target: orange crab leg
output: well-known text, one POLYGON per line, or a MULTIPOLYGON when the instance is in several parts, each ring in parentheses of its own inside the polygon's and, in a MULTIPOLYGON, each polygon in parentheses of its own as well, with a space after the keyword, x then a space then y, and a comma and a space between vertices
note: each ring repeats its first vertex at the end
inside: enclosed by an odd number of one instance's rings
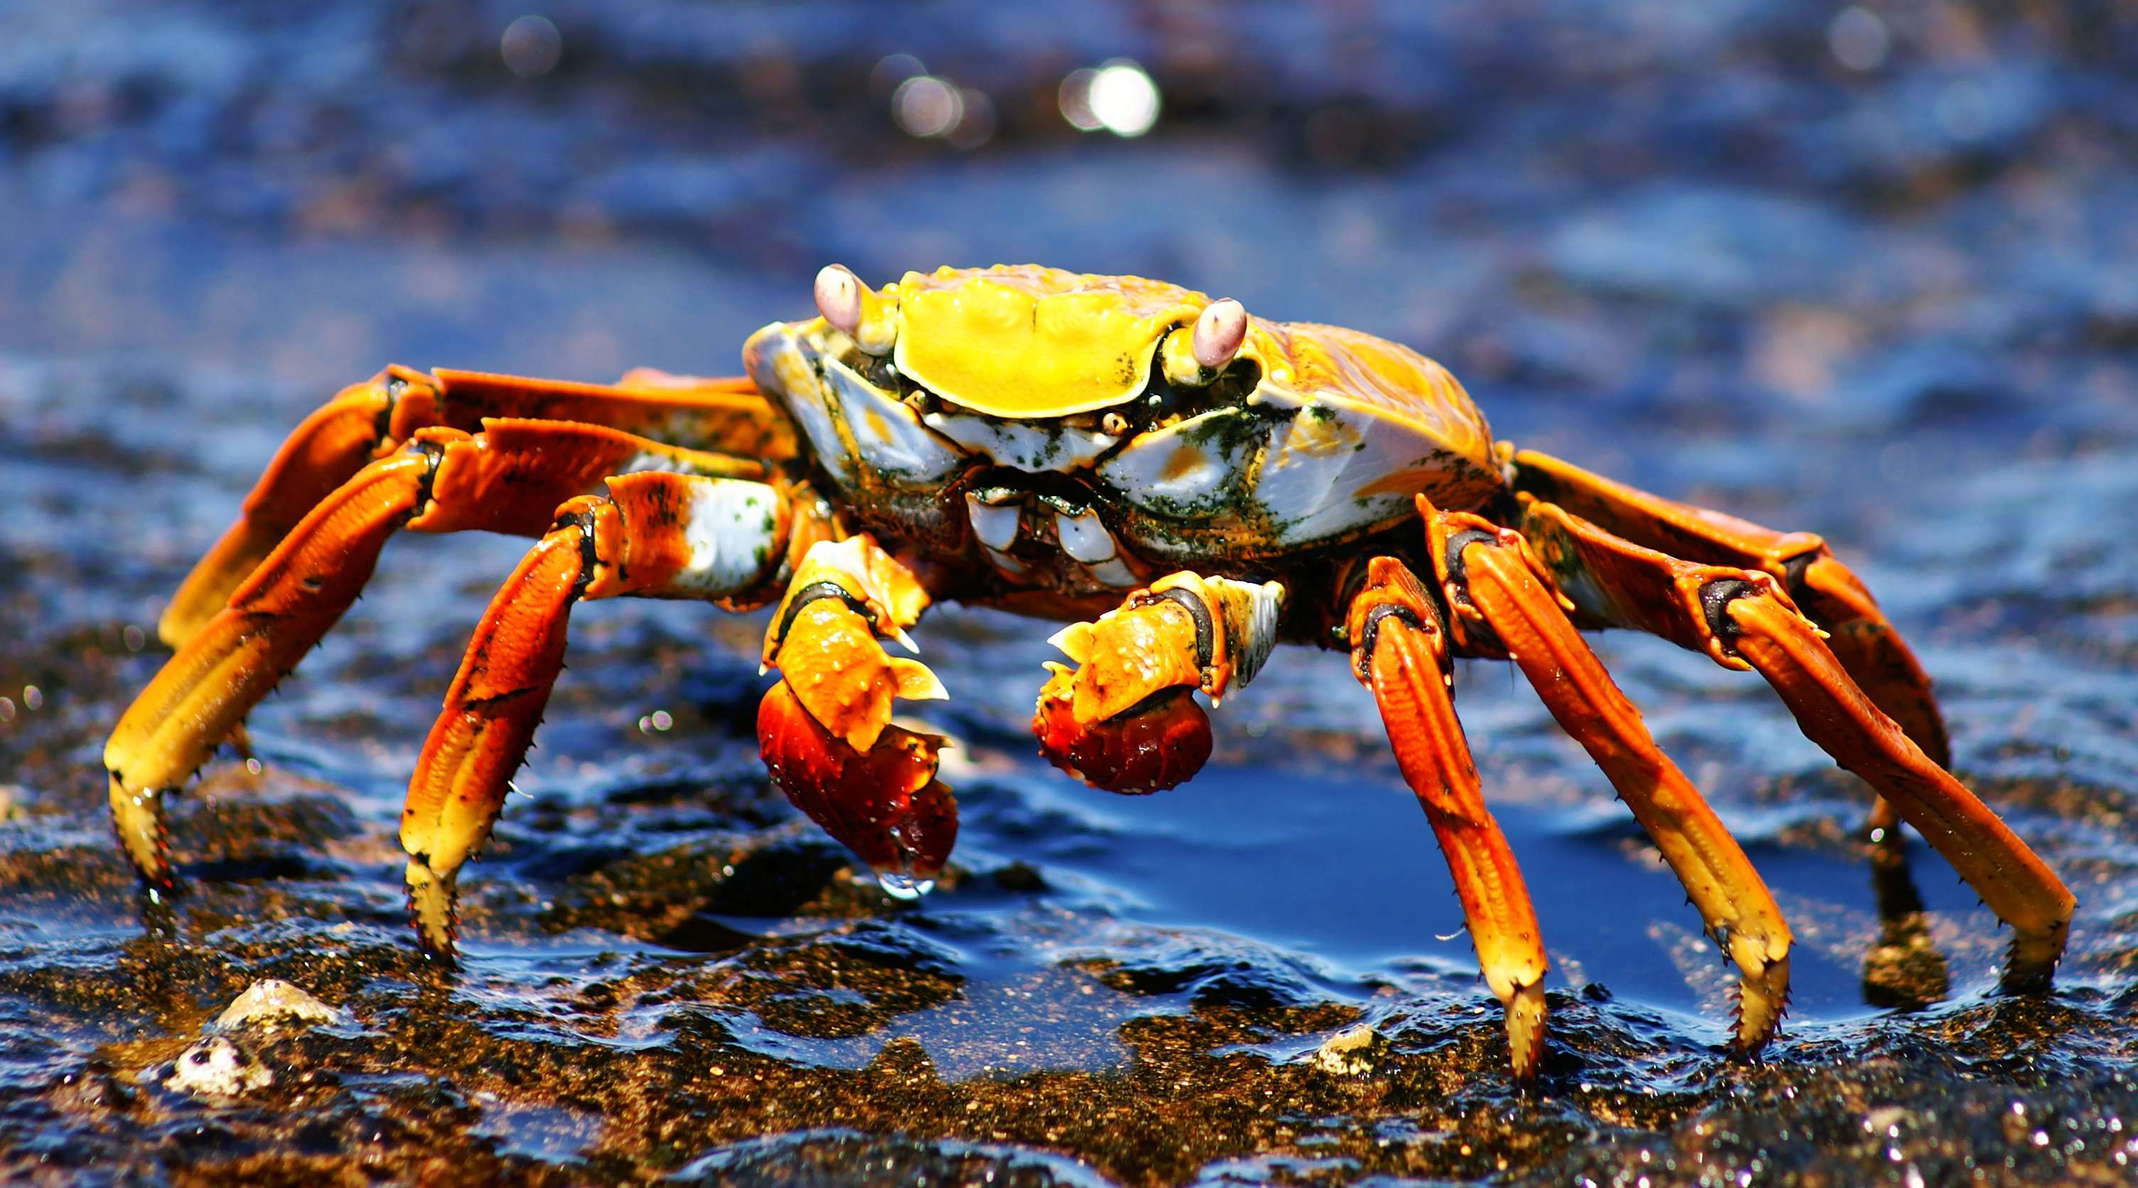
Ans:
POLYGON ((1706 653, 1727 667, 1756 669, 1773 686, 1807 735, 1843 767, 1862 777, 1943 855, 2016 934, 2004 982, 2014 990, 2045 985, 2063 948, 2074 901, 2068 889, 1988 807, 1926 752, 1860 688, 1817 628, 1798 611, 1775 579, 1763 572, 1686 562, 1623 540, 1560 507, 1534 501, 1525 509, 1524 524, 1556 573, 1565 573, 1586 613, 1609 624, 1639 628, 1706 653))
POLYGON ((685 446, 768 460, 794 455, 793 433, 748 380, 672 376, 647 369, 632 371, 618 385, 593 385, 442 369, 432 374, 396 365, 345 389, 312 413, 291 433, 243 503, 239 519, 191 570, 159 621, 159 635, 170 647, 180 647, 223 608, 232 592, 293 527, 368 462, 391 453, 421 428, 440 427, 478 433, 489 418, 541 419, 576 422, 639 433, 685 446))
POLYGON ((1546 1010, 1542 984, 1547 962, 1533 905, 1506 838, 1484 803, 1479 778, 1450 696, 1448 639, 1437 601, 1400 561, 1378 556, 1370 561, 1366 585, 1350 604, 1346 624, 1357 678, 1373 692, 1401 771, 1423 807, 1450 870, 1484 977, 1504 1006, 1514 1076, 1524 1081, 1534 1076, 1542 1049, 1546 1010))
POLYGON ((1634 705, 1623 694, 1568 617, 1566 607, 1519 534, 1469 514, 1440 512, 1421 500, 1429 546, 1456 617, 1457 642, 1469 653, 1507 656, 1517 664, 1561 727, 1588 751, 1681 881, 1712 938, 1740 970, 1739 1014, 1733 1044, 1741 1051, 1757 1050, 1775 1033, 1787 1004, 1791 935, 1782 913, 1761 876, 1694 785, 1654 742, 1634 705))
POLYGON ((613 507, 574 507, 559 517, 558 527, 534 545, 502 586, 476 628, 412 774, 403 810, 401 840, 408 857, 405 873, 409 911, 421 946, 430 955, 451 958, 457 933, 455 881, 459 868, 483 844, 503 807, 511 776, 523 761, 563 663, 569 607, 583 593, 589 579, 588 542, 616 535, 613 507), (592 524, 604 521, 605 531, 592 531, 592 524))
POLYGON ((1513 453, 1518 491, 1555 504, 1627 541, 1696 563, 1755 570, 1781 581, 1799 608, 1830 635, 1829 646, 1852 679, 1882 711, 1899 723, 1934 764, 1950 766, 1947 731, 1927 677, 1918 659, 1857 576, 1834 557, 1822 538, 1806 532, 1782 533, 1722 513, 1666 499, 1579 468, 1549 455, 1526 450, 1513 453))
POLYGON ((1733 649, 1769 680, 1807 735, 1842 766, 1864 778, 1959 872, 2014 933, 2003 982, 2008 991, 2046 990, 2064 949, 2076 898, 2004 821, 1923 750, 1857 686, 1810 622, 1771 594, 1754 588, 1709 593, 1723 599, 1733 649))
POLYGON ((913 573, 865 535, 812 546, 796 569, 767 634, 763 662, 783 675, 762 701, 757 725, 761 751, 774 780, 796 806, 873 868, 888 893, 912 895, 940 873, 955 842, 957 819, 951 791, 936 778, 941 738, 891 725, 893 699, 939 699, 947 695, 934 674, 918 661, 887 656, 878 640, 893 639, 912 647, 906 633, 929 603, 929 596, 913 573))
POLYGON ((753 482, 668 472, 640 472, 608 478, 604 494, 576 497, 557 509, 553 523, 495 595, 474 633, 411 778, 402 820, 409 904, 420 942, 432 955, 451 957, 455 928, 455 880, 462 865, 486 840, 502 808, 512 774, 521 766, 562 665, 570 607, 579 600, 624 596, 698 598, 736 609, 767 601, 790 566, 790 549, 830 529, 772 486, 753 482))
POLYGON ((1284 589, 1276 583, 1249 584, 1182 571, 1129 594, 1120 607, 1094 622, 1071 624, 1052 639, 1079 667, 1047 664, 1051 675, 1039 697, 1032 724, 1043 754, 1060 769, 1100 789, 1139 795, 1174 786, 1193 776, 1209 758, 1212 741, 1207 717, 1191 695, 1200 690, 1216 704, 1228 690, 1250 680, 1274 645, 1284 589))
POLYGON ((349 386, 309 415, 289 436, 242 505, 240 517, 194 566, 159 619, 158 632, 165 643, 177 649, 188 641, 226 605, 230 594, 312 508, 391 444, 384 436, 395 407, 394 395, 412 381, 403 369, 391 368, 366 382, 349 386))
POLYGON ((479 437, 442 427, 420 430, 406 448, 368 464, 314 506, 231 595, 228 604, 191 635, 122 716, 104 751, 112 810, 128 855, 152 889, 171 885, 160 801, 164 792, 182 785, 251 710, 339 619, 368 579, 386 539, 402 526, 432 533, 476 528, 535 536, 549 521, 556 505, 634 457, 666 458, 676 465, 758 472, 755 464, 690 453, 601 427, 500 420, 479 437))

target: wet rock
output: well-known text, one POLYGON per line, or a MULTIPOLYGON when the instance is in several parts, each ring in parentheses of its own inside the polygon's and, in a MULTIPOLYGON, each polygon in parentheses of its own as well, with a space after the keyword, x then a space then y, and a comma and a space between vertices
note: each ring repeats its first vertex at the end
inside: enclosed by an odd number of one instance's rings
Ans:
POLYGON ((852 861, 842 848, 819 837, 781 842, 755 850, 732 866, 707 905, 713 912, 754 917, 786 916, 823 893, 835 874, 850 867, 852 861))
POLYGON ((245 1027, 261 1027, 287 1023, 310 1024, 340 1021, 342 1012, 299 987, 279 979, 264 979, 252 984, 217 1017, 211 1027, 220 1030, 232 1030, 245 1027))
POLYGON ((188 1047, 173 1063, 163 1082, 174 1089, 204 1097, 239 1097, 274 1084, 274 1074, 245 1043, 226 1035, 210 1035, 188 1047))
POLYGON ((677 1183, 769 1188, 798 1183, 851 1183, 867 1181, 913 1185, 917 1188, 981 1183, 1009 1188, 1099 1188, 1114 1181, 1074 1159, 1010 1146, 966 1143, 924 1143, 905 1138, 866 1135, 831 1129, 736 1142, 700 1156, 672 1176, 677 1183))
POLYGON ((1360 1024, 1335 1033, 1321 1043, 1312 1056, 1314 1066, 1334 1076, 1360 1076, 1371 1072, 1374 1066, 1376 1050, 1384 1043, 1371 1025, 1360 1024))

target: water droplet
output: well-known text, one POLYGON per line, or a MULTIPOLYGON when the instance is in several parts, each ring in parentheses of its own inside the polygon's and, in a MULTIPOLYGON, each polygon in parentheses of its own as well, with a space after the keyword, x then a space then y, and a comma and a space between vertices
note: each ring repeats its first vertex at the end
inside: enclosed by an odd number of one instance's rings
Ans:
POLYGON ((935 884, 933 879, 917 878, 903 871, 879 870, 874 873, 880 888, 888 896, 899 901, 912 901, 917 900, 932 890, 935 884))

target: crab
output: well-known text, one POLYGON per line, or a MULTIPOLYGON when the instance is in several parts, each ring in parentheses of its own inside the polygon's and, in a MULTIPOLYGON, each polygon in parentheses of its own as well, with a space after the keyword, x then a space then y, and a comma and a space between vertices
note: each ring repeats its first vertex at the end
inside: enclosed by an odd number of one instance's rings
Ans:
POLYGON ((2075 900, 2053 872, 1949 770, 1947 738, 1923 668, 1858 579, 1811 533, 1778 531, 1654 495, 1495 439, 1451 373, 1409 348, 1345 328, 1252 318, 1239 302, 1156 281, 1015 265, 909 274, 878 289, 835 264, 815 278, 816 318, 764 326, 742 348, 747 377, 707 379, 640 370, 604 386, 395 365, 337 395, 296 428, 246 500, 241 517, 187 577, 158 628, 175 653, 118 722, 104 755, 114 824, 152 903, 173 889, 163 794, 181 787, 352 603, 394 531, 495 530, 536 540, 484 613, 415 766, 401 826, 411 918, 424 951, 450 961, 456 941, 456 877, 493 828, 561 667, 571 606, 621 596, 702 600, 736 611, 774 604, 761 661, 777 674, 755 725, 769 773, 794 804, 876 871, 886 892, 915 895, 944 870, 957 832, 956 802, 937 772, 943 738, 893 721, 896 704, 947 696, 907 634, 932 602, 953 600, 1065 621, 1032 724, 1048 760, 1097 789, 1144 794, 1187 781, 1211 754, 1210 707, 1252 679, 1280 642, 1343 650, 1378 707, 1396 759, 1445 855, 1485 981, 1502 1005, 1513 1075, 1532 1078, 1544 1043, 1546 950, 1522 873, 1486 802, 1451 694, 1454 657, 1508 658, 1603 771, 1678 878, 1741 989, 1730 1045, 1750 1053, 1774 1035, 1787 1002, 1791 932, 1771 893, 1713 809, 1653 739, 1580 632, 1629 627, 1764 677, 1810 738, 1880 794, 1873 818, 1912 824, 2013 931, 2003 985, 2045 988, 2062 951, 2075 900))

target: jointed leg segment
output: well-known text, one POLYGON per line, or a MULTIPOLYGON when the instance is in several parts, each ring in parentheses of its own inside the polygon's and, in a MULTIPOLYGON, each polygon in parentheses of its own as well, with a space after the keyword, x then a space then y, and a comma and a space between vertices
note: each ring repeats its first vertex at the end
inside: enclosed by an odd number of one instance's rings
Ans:
POLYGON ((171 885, 160 807, 163 792, 180 786, 347 609, 371 574, 384 541, 402 526, 431 533, 478 529, 539 536, 559 505, 627 464, 660 465, 710 476, 761 474, 758 464, 672 447, 599 426, 508 420, 491 422, 480 436, 438 427, 419 430, 403 449, 363 466, 307 512, 232 594, 223 609, 197 627, 122 717, 105 749, 114 818, 129 856, 152 890, 171 885))
POLYGON ((498 592, 477 627, 411 778, 402 824, 410 904, 421 941, 434 954, 451 955, 454 930, 454 882, 459 868, 490 834, 561 669, 570 607, 577 601, 621 596, 706 599, 731 605, 761 602, 776 590, 798 542, 821 530, 800 505, 766 483, 667 472, 642 472, 610 477, 603 494, 574 497, 556 511, 554 522, 498 592))
POLYGON ((473 435, 491 419, 535 419, 609 428, 671 442, 676 446, 768 461, 794 456, 793 434, 748 380, 681 377, 643 369, 630 373, 618 385, 594 385, 443 369, 431 373, 394 365, 363 382, 349 386, 307 417, 290 435, 244 501, 239 519, 193 568, 159 621, 159 635, 177 649, 224 607, 231 593, 309 512, 370 461, 389 455, 424 428, 449 428, 473 435))
MULTIPOLYGON (((1626 541, 1690 562, 1752 570, 1780 581, 1801 611, 1828 634, 1828 644, 1843 668, 1879 709, 1894 719, 1935 765, 1949 768, 1951 761, 1947 732, 1925 670, 1859 578, 1833 555, 1822 539, 1812 533, 1775 531, 1716 511, 1668 500, 1534 451, 1514 452, 1518 491, 1530 499, 1554 505, 1626 541)), ((1875 803, 1868 822, 1871 835, 1890 844, 1897 840, 1893 807, 1882 799, 1875 803)))
POLYGON ((1546 1009, 1543 988, 1546 958, 1535 912, 1519 869, 1504 836, 1483 801, 1479 779, 1448 689, 1450 654, 1445 626, 1437 601, 1398 560, 1381 556, 1370 561, 1366 585, 1350 604, 1346 626, 1356 675, 1373 693, 1401 770, 1425 811, 1451 872, 1486 982, 1504 1005, 1514 1076, 1532 1078, 1541 1054, 1546 1009))
POLYGON ((1466 654, 1505 656, 1517 664, 1561 727, 1590 753, 1681 881, 1715 943, 1740 969, 1739 1015, 1733 1045, 1744 1051, 1756 1050, 1775 1032, 1787 1003, 1791 932, 1764 881, 1697 789, 1656 745, 1632 703, 1620 691, 1566 614, 1568 609, 1520 535, 1468 514, 1442 512, 1422 503, 1429 548, 1455 614, 1456 641, 1466 654))
POLYGON ((1811 624, 1769 594, 1733 591, 1724 603, 1725 631, 1736 653, 1767 677, 1806 734, 1846 769, 1862 777, 1957 870, 2014 933, 2003 981, 2008 991, 2046 990, 2065 946, 2076 901, 2068 889, 2008 826, 1943 767, 1932 760, 1850 680, 1846 671, 1811 624))
POLYGON ((1807 735, 1842 766, 1862 777, 1952 865, 2016 933, 2005 980, 2012 989, 2045 985, 2062 951, 2075 900, 2061 882, 1999 818, 1931 756, 1859 686, 1822 634, 1794 605, 1777 580, 1765 572, 1685 561, 1628 541, 1556 505, 1533 499, 1524 506, 1523 529, 1592 623, 1645 630, 1709 655, 1727 667, 1756 669, 1773 686, 1807 735))

